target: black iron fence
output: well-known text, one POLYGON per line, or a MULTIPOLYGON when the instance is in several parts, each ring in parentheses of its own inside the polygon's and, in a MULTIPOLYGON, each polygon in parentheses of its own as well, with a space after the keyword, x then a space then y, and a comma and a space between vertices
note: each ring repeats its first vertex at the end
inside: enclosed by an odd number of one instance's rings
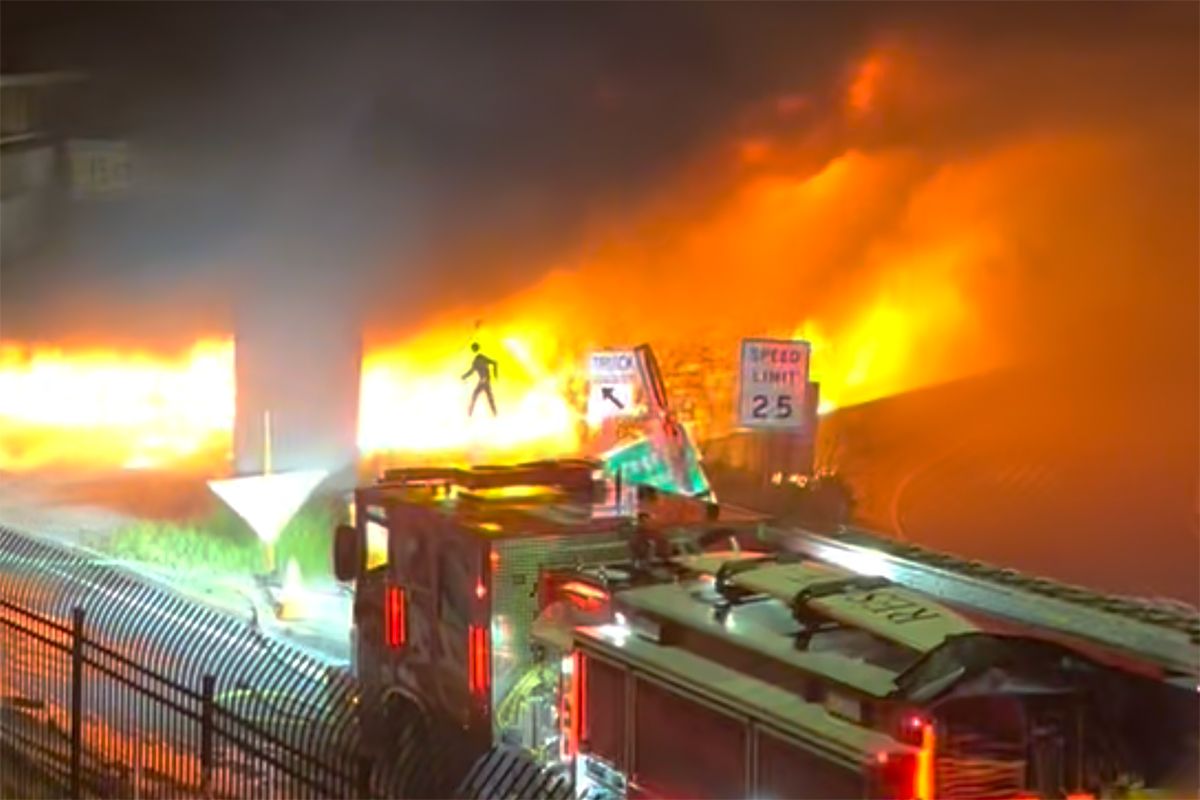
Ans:
POLYGON ((26 770, 48 787, 61 787, 65 796, 166 797, 365 797, 373 794, 371 763, 356 757, 352 724, 297 705, 295 699, 262 697, 248 690, 217 693, 217 677, 207 674, 192 688, 153 672, 88 636, 86 611, 75 607, 68 625, 0 599, 0 637, 4 654, 5 707, 0 723, 13 758, 24 758, 26 770))
POLYGON ((361 757, 356 709, 358 691, 346 672, 265 635, 246 622, 183 599, 99 559, 0 527, 0 767, 0 794, 11 797, 402 797, 411 794, 429 747, 399 746, 385 764, 361 757))
POLYGON ((389 731, 360 732, 358 687, 345 669, 328 665, 300 649, 263 634, 253 623, 199 604, 104 559, 0 526, 0 798, 298 798, 533 797, 560 800, 572 796, 572 786, 562 773, 542 768, 520 753, 501 748, 472 761, 458 731, 399 718, 389 731))

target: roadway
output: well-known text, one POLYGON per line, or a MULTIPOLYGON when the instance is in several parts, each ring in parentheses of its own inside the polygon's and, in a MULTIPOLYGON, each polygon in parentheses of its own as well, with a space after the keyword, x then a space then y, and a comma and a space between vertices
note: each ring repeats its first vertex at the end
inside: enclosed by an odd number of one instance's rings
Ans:
POLYGON ((992 375, 894 397, 833 413, 823 421, 824 447, 837 447, 837 465, 855 489, 860 524, 931 548, 1113 593, 1171 599, 1196 605, 1200 599, 1200 459, 1195 377, 1126 363, 1119 372, 1103 366, 1051 365, 992 375))

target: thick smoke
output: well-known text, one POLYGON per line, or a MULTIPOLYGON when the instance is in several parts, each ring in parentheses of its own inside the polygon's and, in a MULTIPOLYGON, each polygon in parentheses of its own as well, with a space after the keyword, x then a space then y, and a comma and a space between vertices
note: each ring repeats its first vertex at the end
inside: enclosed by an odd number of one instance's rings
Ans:
POLYGON ((452 297, 483 297, 523 284, 546 255, 568 246, 589 209, 622 204, 668 174, 674 161, 737 105, 749 78, 710 10, 388 5, 189 5, 166 7, 91 3, 78 6, 9 4, 4 29, 5 69, 82 69, 92 78, 72 102, 64 134, 128 138, 134 148, 136 188, 129 198, 69 207, 51 249, 35 262, 4 265, 6 338, 166 336, 182 328, 227 329, 235 294, 266 304, 286 282, 293 297, 320 298, 336 285, 356 302, 385 288, 392 303, 374 303, 371 313, 391 325, 412 325, 452 297), (113 45, 133 38, 139 47, 113 45))
POLYGON ((846 57, 840 78, 793 94, 768 96, 710 140, 675 180, 662 185, 638 211, 598 221, 588 247, 563 257, 553 275, 513 300, 499 315, 551 317, 551 326, 576 331, 591 344, 629 337, 731 341, 738 335, 803 333, 831 343, 826 377, 845 401, 854 402, 1003 365, 1061 358, 1172 363, 1187 391, 1194 394, 1197 316, 1197 46, 1162 8, 1150 8, 1126 30, 1088 27, 1074 35, 996 33, 971 39, 943 27, 898 26, 846 57))
POLYGON ((3 337, 191 340, 197 333, 228 331, 240 314, 256 314, 290 324, 352 313, 375 338, 405 335, 452 311, 455 324, 535 316, 585 343, 696 334, 805 333, 842 343, 834 380, 861 384, 849 401, 1056 350, 1079 351, 1099 340, 1133 342, 1135 352, 1184 346, 1180 359, 1196 356, 1196 9, 1183 5, 1001 7, 988 4, 829 7, 824 5, 539 6, 415 5, 9 5, 4 28, 5 68, 81 67, 93 77, 72 134, 127 136, 135 146, 137 187, 127 200, 70 209, 54 247, 35 262, 4 265, 3 337), (138 48, 112 45, 120 37, 137 39, 138 48))

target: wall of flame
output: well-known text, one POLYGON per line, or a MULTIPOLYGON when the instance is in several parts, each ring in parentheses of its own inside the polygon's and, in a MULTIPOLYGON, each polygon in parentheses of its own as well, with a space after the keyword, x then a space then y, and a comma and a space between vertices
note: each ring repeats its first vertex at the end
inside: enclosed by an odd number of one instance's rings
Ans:
MULTIPOLYGON (((787 336, 809 339, 824 411, 987 370, 1053 349, 1089 348, 1099 324, 1124 336, 1188 333, 1194 352, 1194 309, 1177 314, 1180 296, 1195 297, 1195 115, 1174 101, 1178 90, 1126 76, 1128 65, 1155 54, 1142 51, 1066 56, 1049 48, 1012 70, 1009 54, 886 43, 851 63, 831 96, 801 92, 769 98, 702 151, 644 207, 599 220, 580 248, 501 301, 466 302, 462 313, 432 321, 407 340, 370 329, 362 374, 358 444, 366 455, 389 453, 402 458, 504 460, 574 452, 583 436, 581 372, 588 349, 652 342, 677 405, 704 438, 728 428, 732 415, 735 361, 740 336, 787 336), (473 380, 461 378, 474 339, 500 364, 494 419, 483 404, 466 414, 473 380), (1064 90, 1080 98, 1067 110, 1045 98, 1064 90)), ((0 470, 79 462, 132 467, 228 457, 234 390, 232 344, 227 339, 200 339, 189 352, 174 356, 101 349, 67 352, 9 342, 0 347, 0 470)))
POLYGON ((221 463, 229 459, 234 407, 233 343, 222 339, 202 339, 185 353, 172 357, 146 352, 97 348, 70 352, 54 347, 0 343, 0 469, 16 470, 63 464, 131 468, 176 465, 221 463))

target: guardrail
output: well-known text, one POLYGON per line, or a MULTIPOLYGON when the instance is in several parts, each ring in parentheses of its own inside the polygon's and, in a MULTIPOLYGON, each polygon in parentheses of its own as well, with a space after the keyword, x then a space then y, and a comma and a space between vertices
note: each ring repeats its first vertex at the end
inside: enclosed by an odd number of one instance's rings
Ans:
POLYGON ((300 650, 267 637, 243 622, 187 600, 82 554, 0 527, 0 732, 6 748, 0 758, 21 760, 21 770, 6 768, 6 792, 22 796, 65 795, 73 797, 395 797, 409 794, 428 748, 402 747, 394 760, 380 765, 360 756, 355 684, 343 670, 328 667, 300 650))

